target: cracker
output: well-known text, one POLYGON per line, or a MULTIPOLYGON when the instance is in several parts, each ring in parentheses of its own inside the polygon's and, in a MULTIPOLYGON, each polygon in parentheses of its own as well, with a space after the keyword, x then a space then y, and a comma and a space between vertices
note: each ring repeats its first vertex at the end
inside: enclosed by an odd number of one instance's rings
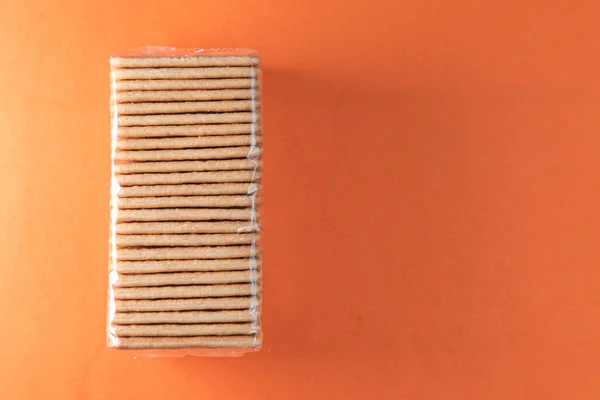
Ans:
POLYGON ((145 312, 139 313, 135 312, 127 313, 116 313, 111 322, 114 324, 128 325, 126 324, 146 324, 169 323, 207 323, 230 322, 249 322, 257 320, 258 312, 253 310, 222 310, 218 311, 192 311, 170 312, 145 312))
POLYGON ((250 309, 258 307, 259 301, 256 297, 226 297, 222 298, 203 298, 181 299, 153 300, 119 300, 115 302, 115 308, 117 312, 143 312, 178 311, 211 310, 236 309, 250 309))
POLYGON ((115 223, 116 233, 125 235, 138 234, 181 234, 202 233, 206 234, 225 233, 240 233, 258 231, 258 225, 247 222, 236 222, 222 221, 220 222, 153 222, 131 223, 115 223))
POLYGON ((198 149, 182 149, 160 150, 126 150, 116 151, 114 158, 114 162, 151 161, 174 161, 197 160, 244 159, 242 158, 256 159, 260 154, 260 149, 256 147, 239 146, 241 147, 208 148, 198 149))
POLYGON ((154 287, 128 288, 113 288, 113 295, 116 300, 131 300, 154 299, 178 299, 208 297, 222 297, 241 296, 256 295, 260 289, 258 284, 254 283, 252 284, 207 285, 189 285, 154 287))
POLYGON ((222 135, 220 136, 188 137, 180 138, 160 138, 156 139, 152 138, 142 139, 128 139, 118 140, 116 146, 117 150, 141 150, 164 149, 180 149, 210 147, 221 147, 244 146, 254 144, 263 139, 259 136, 245 135, 222 135))
POLYGON ((118 200, 119 209, 161 208, 199 207, 214 207, 218 208, 241 207, 252 207, 257 201, 251 196, 179 196, 157 197, 124 198, 118 200))
POLYGON ((248 270, 244 271, 208 272, 170 273, 142 274, 136 275, 124 274, 120 274, 117 281, 114 284, 115 287, 143 287, 158 286, 219 284, 240 283, 247 283, 256 281, 259 277, 256 271, 248 270))
POLYGON ((140 115, 163 114, 177 114, 206 112, 219 113, 243 111, 249 111, 255 109, 255 107, 260 107, 260 102, 253 100, 220 100, 217 101, 181 102, 166 102, 144 103, 130 103, 120 104, 112 111, 116 111, 117 115, 140 115))
POLYGON ((257 185, 254 183, 227 183, 223 184, 196 184, 174 185, 163 185, 143 186, 121 187, 118 192, 119 198, 133 197, 174 196, 209 195, 222 195, 245 194, 255 193, 257 190, 257 185))
POLYGON ((258 118, 257 114, 253 112, 233 112, 229 113, 217 113, 179 114, 151 115, 117 116, 117 124, 119 127, 152 125, 176 125, 199 124, 232 124, 256 122, 258 118))
POLYGON ((210 336, 188 337, 166 337, 140 338, 136 337, 126 338, 118 338, 115 340, 108 340, 108 346, 123 349, 178 349, 201 348, 227 349, 238 348, 253 348, 260 347, 261 343, 261 335, 251 335, 249 336, 210 336))
POLYGON ((113 70, 111 74, 114 80, 136 80, 175 79, 203 79, 226 78, 253 78, 257 76, 260 71, 254 67, 198 67, 196 68, 142 68, 120 69, 113 70))
POLYGON ((257 332, 257 328, 256 324, 250 323, 242 323, 224 324, 221 323, 217 324, 192 324, 188 325, 180 324, 165 324, 143 325, 118 325, 113 327, 115 335, 122 337, 152 337, 169 336, 184 337, 188 336, 239 335, 249 335, 257 332))
POLYGON ((183 209, 151 209, 119 210, 117 217, 117 222, 169 221, 205 221, 216 220, 249 221, 258 216, 252 208, 242 209, 213 209, 209 208, 197 209, 183 209))
POLYGON ((129 249, 128 248, 120 249, 117 253, 117 259, 125 261, 138 260, 174 260, 197 259, 216 259, 245 258, 250 257, 255 255, 256 251, 250 244, 245 246, 228 246, 206 247, 161 247, 151 248, 129 249))
POLYGON ((163 90, 183 90, 206 89, 231 89, 256 88, 260 85, 256 78, 236 78, 232 79, 208 79, 186 80, 181 79, 167 80, 137 80, 113 81, 113 89, 119 92, 126 91, 140 91, 163 90))
POLYGON ((116 151, 114 158, 115 161, 165 161, 188 160, 232 159, 239 158, 257 158, 260 154, 260 148, 244 146, 242 147, 208 148, 200 149, 168 150, 142 150, 116 151))
POLYGON ((248 258, 228 259, 198 260, 172 260, 150 261, 116 261, 116 270, 120 273, 142 274, 147 273, 174 272, 211 271, 243 270, 260 268, 261 264, 261 259, 254 256, 248 258))
POLYGON ((114 57, 110 59, 110 65, 114 68, 148 68, 171 67, 189 67, 240 66, 258 66, 260 62, 259 58, 255 56, 211 56, 203 55, 201 56, 165 57, 114 57))
POLYGON ((171 260, 201 260, 224 259, 247 258, 258 256, 256 245, 252 244, 248 245, 214 246, 178 246, 147 247, 131 248, 123 248, 118 250, 116 254, 117 260, 122 261, 148 261, 171 260))
POLYGON ((115 164, 114 169, 116 174, 152 173, 208 171, 252 170, 256 169, 261 166, 261 162, 257 160, 243 159, 227 159, 225 160, 189 161, 155 162, 140 162, 124 164, 115 164))
POLYGON ((262 176, 260 171, 245 171, 221 171, 199 172, 166 173, 158 174, 139 174, 117 175, 115 178, 120 186, 135 186, 150 185, 173 184, 202 183, 212 183, 245 182, 249 183, 258 179, 262 176))
POLYGON ((120 127, 116 133, 120 137, 144 138, 144 137, 199 136, 232 135, 249 134, 259 133, 261 129, 260 125, 256 124, 238 124, 233 123, 229 124, 223 124, 183 125, 155 126, 134 126, 120 127))
POLYGON ((259 237, 255 234, 251 233, 241 234, 234 233, 232 234, 199 234, 201 235, 189 234, 161 235, 117 235, 116 240, 119 247, 157 246, 172 246, 176 247, 191 246, 211 246, 234 245, 242 245, 254 243, 259 237))
POLYGON ((153 91, 138 91, 122 92, 118 94, 114 100, 118 103, 164 102, 191 101, 223 100, 256 99, 260 93, 254 89, 248 88, 246 89, 205 90, 175 90, 153 91))

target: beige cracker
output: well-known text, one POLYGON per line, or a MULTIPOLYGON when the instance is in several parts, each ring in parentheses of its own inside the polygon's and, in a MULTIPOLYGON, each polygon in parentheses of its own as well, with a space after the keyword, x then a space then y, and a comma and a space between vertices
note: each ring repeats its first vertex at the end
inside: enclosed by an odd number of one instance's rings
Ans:
POLYGON ((252 197, 247 196, 182 196, 150 197, 128 198, 119 199, 118 203, 119 209, 159 208, 199 207, 215 207, 219 208, 238 207, 250 207, 256 203, 252 197))
POLYGON ((143 68, 121 69, 113 70, 111 74, 114 80, 136 80, 173 79, 200 79, 223 78, 255 78, 260 71, 254 67, 199 67, 197 68, 143 68))
POLYGON ((229 89, 227 90, 175 90, 153 91, 139 91, 121 92, 117 94, 116 99, 117 103, 163 102, 190 101, 223 100, 255 99, 258 98, 258 91, 253 89, 229 89))
POLYGON ((117 260, 116 265, 116 270, 120 273, 142 274, 147 273, 174 272, 209 271, 219 271, 238 270, 255 269, 260 267, 261 261, 259 257, 253 256, 248 258, 226 259, 198 260, 172 260, 150 261, 145 260, 141 261, 123 261, 117 260))
POLYGON ((257 160, 243 159, 227 159, 225 160, 189 161, 153 162, 139 162, 123 164, 118 164, 114 165, 115 173, 120 174, 147 173, 188 172, 201 171, 219 171, 242 170, 253 170, 261 167, 261 162, 257 160))
POLYGON ((159 246, 201 246, 236 245, 253 244, 259 237, 253 233, 245 234, 235 234, 186 234, 164 235, 116 235, 117 246, 122 247, 159 246))
POLYGON ((165 196, 181 196, 204 195, 248 194, 255 193, 259 187, 254 183, 228 183, 224 184, 197 184, 175 185, 163 185, 143 186, 121 187, 118 191, 118 197, 142 197, 165 196))
POLYGON ((257 216, 255 211, 251 208, 245 209, 213 209, 209 208, 197 209, 187 209, 147 209, 125 210, 118 210, 117 222, 125 222, 129 221, 133 222, 154 221, 178 221, 229 220, 248 221, 257 216))
POLYGON ((184 149, 212 147, 230 147, 255 145, 262 142, 262 135, 221 135, 219 136, 185 137, 179 138, 142 138, 118 140, 116 146, 117 150, 146 150, 169 149, 184 149))
POLYGON ((113 89, 121 94, 127 91, 142 91, 185 90, 208 89, 243 89, 258 88, 260 82, 255 78, 237 78, 233 79, 220 79, 172 80, 135 80, 117 81, 113 82, 113 89))
POLYGON ((166 57, 114 57, 110 59, 110 65, 115 68, 146 68, 169 67, 201 67, 224 66, 232 67, 233 66, 258 66, 260 62, 259 58, 255 56, 212 56, 202 55, 200 56, 166 57))
POLYGON ((125 235, 138 234, 178 234, 201 233, 241 233, 257 231, 259 227, 255 224, 251 224, 247 222, 237 222, 222 221, 218 222, 153 222, 131 223, 116 223, 116 233, 125 235))
POLYGON ((246 283, 256 281, 259 277, 256 271, 247 270, 245 271, 208 272, 170 273, 142 274, 138 275, 120 274, 117 281, 114 284, 115 287, 140 287, 182 285, 223 284, 228 283, 246 283))
POLYGON ((171 184, 206 183, 253 182, 261 177, 261 171, 220 171, 198 172, 167 173, 155 174, 137 174, 119 175, 115 177, 120 186, 135 186, 148 185, 171 184))
POLYGON ((248 111, 252 110, 260 106, 259 102, 252 100, 220 100, 218 101, 182 102, 167 102, 145 103, 128 103, 120 104, 112 111, 116 111, 118 115, 140 115, 163 114, 176 114, 206 112, 225 112, 248 111))
POLYGON ((170 312, 147 312, 139 313, 135 312, 129 313, 116 313, 112 321, 113 324, 145 324, 168 323, 206 323, 229 322, 248 322, 256 320, 258 316, 258 312, 254 310, 222 310, 220 311, 192 311, 170 312))
POLYGON ((114 326, 114 331, 117 336, 122 337, 145 337, 176 336, 181 337, 185 336, 240 335, 247 335, 256 333, 257 329, 256 325, 252 323, 239 323, 227 324, 220 323, 216 324, 192 324, 188 325, 178 324, 131 325, 120 325, 114 326))
POLYGON ((244 146, 259 142, 262 138, 260 136, 242 135, 232 135, 230 136, 214 136, 175 138, 147 139, 135 139, 121 140, 117 141, 116 148, 119 150, 140 150, 163 149, 179 149, 209 147, 221 147, 244 146))
POLYGON ((260 335, 253 335, 249 336, 213 336, 185 337, 131 338, 123 338, 108 341, 108 346, 123 349, 174 349, 197 348, 232 349, 233 348, 253 348, 261 346, 261 339, 260 335))
POLYGON ((220 297, 241 296, 256 295, 260 289, 258 284, 254 283, 252 284, 207 285, 194 286, 193 285, 131 288, 113 288, 113 295, 116 300, 131 300, 154 299, 175 299, 207 297, 220 297))
POLYGON ((260 301, 255 297, 224 297, 222 298, 203 298, 181 299, 151 300, 117 300, 114 304, 117 312, 142 312, 179 311, 210 310, 241 309, 252 309, 258 307, 260 301))
POLYGON ((117 132, 119 137, 143 138, 148 137, 170 137, 193 136, 239 135, 246 134, 256 134, 260 132, 261 128, 259 124, 233 124, 219 124, 187 125, 151 126, 132 126, 120 127, 117 132))
POLYGON ((233 234, 190 234, 160 235, 116 235, 117 246, 121 248, 128 247, 144 247, 151 246, 174 247, 219 246, 254 244, 258 239, 258 235, 251 233, 235 233, 233 234))
POLYGON ((210 247, 163 247, 151 248, 131 249, 125 248, 117 251, 117 259, 125 261, 132 260, 174 260, 197 259, 216 259, 243 258, 255 255, 255 250, 251 245, 245 246, 232 246, 210 247))
POLYGON ((257 147, 250 147, 244 146, 242 147, 206 148, 202 149, 168 150, 143 150, 117 151, 114 157, 115 161, 165 161, 188 160, 232 159, 235 158, 257 158, 260 154, 260 149, 257 147))
POLYGON ((197 235, 191 234, 179 235, 117 235, 117 246, 122 247, 162 246, 221 246, 236 245, 251 244, 258 240, 258 235, 251 233, 225 233, 223 234, 207 234, 197 235))
POLYGON ((125 116, 117 116, 117 124, 119 127, 152 125, 175 125, 198 124, 232 124, 256 122, 259 114, 251 112, 232 112, 230 113, 208 113, 186 114, 143 115, 125 116))

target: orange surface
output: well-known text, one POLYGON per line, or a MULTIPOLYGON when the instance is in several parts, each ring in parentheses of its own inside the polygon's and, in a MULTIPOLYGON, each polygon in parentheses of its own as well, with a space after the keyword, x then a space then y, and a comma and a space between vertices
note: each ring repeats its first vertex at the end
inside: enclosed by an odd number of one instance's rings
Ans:
POLYGON ((277 1, 34 1, 0 0, 0 174, 0 397, 4 399, 302 399, 325 398, 463 399, 600 399, 600 65, 599 61, 600 7, 596 1, 277 1), (109 52, 147 44, 208 47, 253 46, 262 53, 264 70, 265 178, 264 346, 262 352, 237 359, 147 359, 105 349, 109 175, 109 52))

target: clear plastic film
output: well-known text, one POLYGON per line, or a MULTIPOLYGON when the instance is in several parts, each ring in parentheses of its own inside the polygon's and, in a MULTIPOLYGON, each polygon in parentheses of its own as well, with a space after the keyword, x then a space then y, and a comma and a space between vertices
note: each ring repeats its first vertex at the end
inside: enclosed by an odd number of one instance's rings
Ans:
POLYGON ((149 47, 111 57, 111 205, 107 343, 110 348, 135 350, 141 354, 156 355, 204 355, 233 356, 260 349, 262 339, 260 319, 261 302, 260 289, 261 263, 259 233, 260 222, 258 210, 261 174, 262 135, 260 117, 260 61, 255 51, 240 49, 181 49, 149 47))

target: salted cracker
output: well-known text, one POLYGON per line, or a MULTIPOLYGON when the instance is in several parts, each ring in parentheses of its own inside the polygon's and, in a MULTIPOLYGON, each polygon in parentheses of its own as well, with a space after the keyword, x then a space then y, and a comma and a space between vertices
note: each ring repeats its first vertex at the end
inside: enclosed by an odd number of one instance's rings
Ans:
POLYGON ((258 239, 258 235, 251 233, 234 233, 230 234, 186 234, 142 235, 116 235, 116 242, 118 247, 164 246, 163 247, 171 246, 175 247, 192 246, 214 246, 237 245, 243 245, 255 243, 258 239))
POLYGON ((223 195, 246 194, 254 193, 258 190, 257 183, 218 183, 216 184, 195 184, 173 185, 162 185, 140 186, 122 187, 118 189, 118 194, 119 198, 133 197, 176 196, 211 195, 223 195))
POLYGON ((259 303, 259 298, 246 296, 244 297, 201 298, 179 299, 151 300, 119 300, 115 301, 115 308, 117 312, 148 312, 181 311, 221 310, 232 309, 250 309, 258 307, 259 303))
POLYGON ((210 324, 201 323, 203 324, 162 324, 140 325, 117 325, 113 327, 115 334, 120 337, 167 337, 172 336, 176 337, 221 335, 225 336, 236 335, 249 335, 257 332, 258 328, 254 323, 234 323, 228 324, 224 323, 210 324))
POLYGON ((250 196, 181 196, 149 197, 123 198, 118 200, 119 209, 160 208, 202 207, 230 208, 231 207, 250 207, 258 202, 250 196))
POLYGON ((263 139, 258 135, 228 135, 226 136, 212 136, 194 137, 172 138, 165 138, 125 139, 118 140, 116 144, 116 149, 121 150, 144 150, 167 149, 187 149, 192 148, 215 147, 247 146, 258 143, 263 139))
POLYGON ((254 112, 231 112, 227 113, 207 113, 185 114, 167 114, 145 115, 126 115, 117 117, 117 127, 138 126, 165 125, 211 124, 228 124, 251 123, 256 123, 258 119, 258 115, 254 112))
POLYGON ((250 322, 256 320, 258 315, 258 310, 220 310, 218 311, 191 311, 169 312, 147 312, 115 313, 112 323, 121 325, 130 324, 146 324, 169 323, 203 323, 250 322))
POLYGON ((117 134, 119 138, 142 138, 159 137, 163 138, 170 137, 195 136, 239 135, 254 134, 258 134, 261 130, 261 126, 256 123, 239 123, 217 124, 210 124, 192 125, 188 124, 178 125, 154 126, 123 126, 118 129, 117 134))
POLYGON ((260 278, 257 271, 249 270, 242 271, 210 272, 163 273, 147 274, 119 274, 118 278, 114 283, 114 287, 145 287, 158 286, 220 284, 239 283, 244 283, 253 282, 260 278))
POLYGON ((116 287, 141 287, 162 286, 185 285, 202 285, 219 284, 242 283, 253 282, 260 278, 257 271, 246 270, 244 271, 210 272, 165 273, 147 274, 120 274, 114 285, 116 287))
POLYGON ((251 256, 246 258, 228 259, 214 259, 204 260, 200 259, 184 260, 146 260, 128 261, 116 260, 115 270, 120 273, 143 274, 147 273, 176 272, 209 271, 224 271, 237 270, 258 269, 261 265, 261 261, 259 257, 255 256, 251 256))
POLYGON ((179 57, 113 57, 109 60, 112 68, 149 68, 172 67, 208 67, 225 66, 229 67, 240 66, 254 66, 256 67, 260 65, 260 59, 256 56, 241 56, 237 55, 227 56, 212 56, 208 55, 194 56, 187 55, 179 57))
POLYGON ((171 150, 130 150, 116 151, 114 158, 115 161, 168 161, 226 159, 245 158, 257 158, 260 154, 260 147, 255 147, 242 146, 240 147, 225 147, 213 148, 193 149, 171 150))
POLYGON ((109 347, 124 349, 184 349, 196 348, 215 349, 231 349, 238 348, 243 349, 260 347, 262 341, 259 333, 258 335, 238 336, 208 336, 186 337, 156 337, 148 338, 132 337, 112 339, 107 342, 109 347))
POLYGON ((132 249, 130 248, 125 248, 118 250, 117 255, 118 260, 128 261, 133 260, 175 260, 198 259, 217 259, 244 258, 256 255, 256 249, 249 245, 243 246, 188 247, 161 247, 132 249))
POLYGON ((220 209, 202 208, 188 209, 184 208, 176 209, 133 209, 119 210, 117 216, 117 222, 121 222, 166 221, 204 221, 219 220, 242 221, 248 221, 258 216, 255 210, 251 208, 243 209, 220 209))
POLYGON ((198 183, 228 183, 245 182, 249 183, 260 179, 261 175, 261 171, 248 171, 240 170, 238 171, 213 171, 191 172, 163 173, 153 174, 147 173, 139 174, 117 175, 115 179, 122 186, 160 185, 198 183))
POLYGON ((254 78, 258 76, 259 72, 258 68, 252 67, 192 67, 188 68, 142 68, 114 69, 111 73, 112 79, 119 81, 122 80, 137 80, 172 79, 193 79, 236 78, 254 78))
POLYGON ((164 102, 192 101, 225 100, 256 99, 260 96, 258 90, 250 88, 245 89, 232 89, 210 90, 140 90, 136 91, 120 92, 115 96, 116 103, 164 102))
POLYGON ((212 234, 233 234, 253 232, 258 230, 258 225, 247 222, 226 221, 210 222, 185 222, 159 222, 119 223, 115 224, 116 233, 123 235, 132 235, 139 234, 143 235, 154 234, 191 234, 195 233, 212 234))
POLYGON ((226 159, 224 160, 188 161, 144 162, 139 162, 120 164, 114 166, 116 174, 153 173, 183 172, 208 171, 254 170, 262 166, 261 160, 243 159, 226 159))
POLYGON ((165 114, 203 113, 220 113, 244 111, 254 110, 256 107, 260 107, 260 102, 253 100, 219 100, 215 101, 181 102, 165 102, 143 103, 127 103, 119 104, 111 110, 120 115, 142 115, 165 114))
POLYGON ((182 299, 186 298, 217 297, 246 296, 251 295, 255 295, 260 291, 258 283, 246 284, 207 285, 186 285, 157 287, 123 288, 113 288, 113 295, 116 300, 131 300, 154 299, 182 299))
POLYGON ((258 88, 259 83, 257 78, 234 78, 232 79, 179 79, 157 80, 133 80, 117 81, 113 82, 113 86, 114 90, 120 93, 127 91, 151 91, 174 90, 187 90, 240 89, 258 88))

